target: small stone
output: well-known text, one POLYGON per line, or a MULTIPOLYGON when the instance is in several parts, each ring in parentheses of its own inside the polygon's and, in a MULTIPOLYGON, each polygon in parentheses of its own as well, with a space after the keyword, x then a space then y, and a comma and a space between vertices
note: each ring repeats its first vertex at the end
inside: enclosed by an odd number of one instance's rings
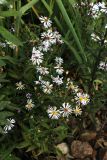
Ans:
POLYGON ((96 134, 97 136, 96 132, 90 131, 86 131, 86 132, 81 134, 81 139, 85 141, 90 141, 96 138, 96 134))
POLYGON ((76 158, 84 159, 84 158, 92 156, 93 152, 93 148, 91 146, 88 142, 84 142, 77 140, 76 140, 72 142, 71 147, 71 152, 73 157, 76 158))
POLYGON ((67 144, 63 142, 63 143, 58 144, 56 147, 57 149, 61 151, 63 155, 65 155, 69 153, 69 149, 67 144))
POLYGON ((107 146, 107 141, 104 141, 103 144, 106 148, 107 146))

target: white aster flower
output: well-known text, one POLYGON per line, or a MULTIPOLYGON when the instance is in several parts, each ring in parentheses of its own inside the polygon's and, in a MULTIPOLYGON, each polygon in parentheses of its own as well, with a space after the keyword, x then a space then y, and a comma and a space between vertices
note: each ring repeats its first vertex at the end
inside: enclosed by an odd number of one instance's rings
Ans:
POLYGON ((99 36, 98 36, 94 33, 92 33, 91 36, 92 40, 96 41, 96 42, 101 40, 99 36))
POLYGON ((57 83, 55 84, 59 85, 63 84, 63 80, 62 82, 63 77, 59 77, 59 75, 56 77, 51 76, 52 79, 54 83, 57 83))
POLYGON ((52 83, 51 85, 50 82, 46 81, 45 81, 41 83, 44 83, 42 84, 43 92, 47 94, 51 94, 53 87, 52 83))
POLYGON ((72 112, 71 105, 68 103, 63 103, 61 108, 60 109, 62 116, 63 117, 68 117, 72 112))
POLYGON ((33 110, 31 109, 35 107, 33 106, 35 106, 33 101, 31 100, 33 99, 28 99, 27 101, 27 105, 26 103, 25 108, 28 110, 33 110))
POLYGON ((62 44, 63 42, 63 40, 61 38, 61 33, 60 35, 58 31, 54 31, 53 34, 53 36, 57 43, 58 42, 62 44))
POLYGON ((47 42, 47 45, 49 42, 50 46, 52 44, 56 44, 56 39, 54 38, 54 34, 50 28, 48 31, 46 31, 41 34, 41 38, 46 42, 47 42))
POLYGON ((34 65, 37 65, 35 64, 40 65, 43 61, 43 53, 38 50, 37 51, 35 47, 33 47, 32 55, 31 60, 34 65))
POLYGON ((42 49, 45 53, 46 52, 50 50, 51 44, 49 40, 44 40, 42 43, 42 49))
POLYGON ((7 119, 7 123, 5 127, 4 128, 4 133, 8 133, 8 131, 10 131, 14 126, 15 120, 10 118, 11 119, 7 119))
POLYGON ((54 67, 56 70, 56 72, 60 75, 62 75, 64 71, 63 67, 60 65, 58 65, 54 67))
POLYGON ((60 115, 60 111, 58 110, 56 106, 52 107, 49 107, 47 111, 47 112, 49 116, 49 118, 54 119, 59 119, 60 115))
POLYGON ((49 74, 48 68, 39 66, 37 68, 37 72, 41 74, 41 75, 45 75, 49 74))
POLYGON ((82 109, 78 106, 77 105, 75 109, 73 109, 73 113, 77 116, 82 114, 82 109))
POLYGON ((101 61, 99 65, 99 69, 107 71, 107 63, 102 61, 101 61))
POLYGON ((52 20, 51 22, 50 18, 44 16, 40 16, 42 17, 39 17, 41 23, 43 24, 44 28, 50 28, 52 24, 52 20))
POLYGON ((57 57, 56 56, 55 61, 57 65, 62 65, 63 63, 63 59, 61 57, 57 57))
POLYGON ((51 45, 49 41, 47 40, 43 40, 45 41, 42 41, 40 46, 38 48, 39 52, 40 51, 46 52, 50 50, 51 45))
POLYGON ((84 105, 87 105, 89 102, 90 101, 89 96, 88 94, 80 93, 81 92, 77 93, 77 97, 76 95, 75 100, 77 100, 77 103, 84 105))
POLYGON ((25 84, 22 84, 21 80, 20 82, 17 82, 16 84, 16 88, 17 90, 21 90, 25 89, 25 84))

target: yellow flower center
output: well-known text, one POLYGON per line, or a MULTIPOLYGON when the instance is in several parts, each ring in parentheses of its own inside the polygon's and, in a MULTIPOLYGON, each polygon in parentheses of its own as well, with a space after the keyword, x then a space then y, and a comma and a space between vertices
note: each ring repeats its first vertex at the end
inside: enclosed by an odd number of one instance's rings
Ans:
POLYGON ((53 110, 52 115, 58 115, 58 111, 54 111, 53 110))
POLYGON ((84 101, 82 100, 87 101, 88 101, 88 98, 86 97, 79 97, 80 101, 84 101))

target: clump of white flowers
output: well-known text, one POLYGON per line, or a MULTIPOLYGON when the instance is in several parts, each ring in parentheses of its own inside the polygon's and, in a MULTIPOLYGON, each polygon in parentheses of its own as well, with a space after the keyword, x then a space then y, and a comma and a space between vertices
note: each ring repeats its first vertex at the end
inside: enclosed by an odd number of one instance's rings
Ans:
POLYGON ((98 17, 103 13, 107 14, 107 8, 105 2, 98 2, 96 3, 91 3, 92 8, 91 9, 94 20, 96 18, 100 18, 98 17))
POLYGON ((59 44, 63 43, 61 36, 57 31, 53 31, 52 26, 52 20, 51 22, 50 18, 41 16, 40 18, 39 18, 45 29, 46 30, 42 33, 41 34, 41 38, 40 43, 37 47, 33 47, 31 60, 33 64, 34 65, 35 65, 38 77, 38 80, 35 81, 35 86, 36 84, 35 90, 37 89, 37 85, 46 95, 49 94, 53 94, 56 88, 56 90, 61 87, 65 87, 66 92, 72 92, 74 97, 73 102, 74 100, 75 105, 71 105, 73 104, 69 102, 63 102, 61 106, 57 106, 55 105, 53 106, 49 105, 49 107, 47 110, 47 112, 49 116, 49 118, 54 119, 58 119, 62 117, 65 118, 65 117, 68 118, 71 114, 75 114, 77 116, 82 114, 82 110, 81 107, 87 105, 89 102, 89 98, 88 94, 82 93, 80 93, 80 90, 78 86, 73 83, 70 78, 67 78, 67 80, 65 80, 63 75, 64 73, 63 63, 64 63, 62 58, 60 56, 56 56, 53 62, 54 66, 53 65, 49 65, 53 67, 49 68, 46 66, 47 62, 45 62, 44 58, 47 52, 52 50, 53 45, 59 44), (65 84, 66 82, 66 86, 65 84))
POLYGON ((33 47, 31 59, 32 63, 37 66, 41 65, 44 59, 44 54, 51 50, 53 45, 60 44, 64 43, 63 42, 61 38, 61 34, 59 34, 59 32, 55 30, 55 31, 53 30, 52 25, 52 20, 51 22, 50 18, 41 16, 39 19, 40 19, 40 21, 43 25, 45 29, 45 30, 42 34, 41 32, 41 37, 39 45, 37 47, 33 47))
MULTIPOLYGON (((89 96, 87 93, 83 93, 79 87, 75 84, 71 78, 66 77, 67 75, 65 70, 64 69, 64 62, 62 57, 52 51, 54 45, 62 44, 63 42, 61 38, 61 36, 58 31, 54 31, 52 27, 52 22, 50 18, 41 16, 40 18, 39 18, 45 30, 41 35, 40 43, 36 46, 33 47, 32 52, 31 60, 33 65, 34 65, 36 71, 36 75, 34 83, 34 90, 37 96, 37 99, 39 96, 39 99, 40 103, 45 104, 44 97, 46 97, 46 102, 47 100, 49 104, 50 105, 46 104, 47 115, 48 113, 49 118, 53 119, 66 118, 68 119, 70 115, 74 114, 72 115, 78 116, 82 114, 82 107, 88 104, 90 100, 89 96), (59 100, 58 105, 56 100, 59 100), (50 61, 50 57, 52 58, 50 61), (49 55, 52 54, 52 56, 49 55)), ((35 105, 32 98, 30 93, 26 93, 27 103, 25 104, 25 108, 29 111, 33 109, 35 105)), ((25 89, 25 86, 21 81, 16 83, 16 89, 21 90, 25 89)))
POLYGON ((89 3, 81 1, 78 5, 77 3, 73 6, 76 7, 81 8, 86 7, 86 9, 88 5, 89 12, 87 12, 87 16, 91 16, 90 15, 95 19, 99 18, 101 15, 101 14, 105 14, 106 16, 107 12, 107 7, 105 2, 98 2, 92 3, 94 2, 89 3))
POLYGON ((14 127, 15 119, 9 118, 11 119, 7 119, 7 123, 4 128, 4 133, 8 133, 8 131, 9 131, 14 127))

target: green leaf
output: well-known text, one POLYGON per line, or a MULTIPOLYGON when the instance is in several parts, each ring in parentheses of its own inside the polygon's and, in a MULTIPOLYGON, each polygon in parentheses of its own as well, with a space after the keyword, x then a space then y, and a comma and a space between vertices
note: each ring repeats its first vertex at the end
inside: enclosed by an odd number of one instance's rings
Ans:
POLYGON ((5 109, 12 110, 16 110, 16 107, 9 101, 1 101, 0 104, 0 111, 4 110, 5 109))
POLYGON ((2 60, 0 58, 0 67, 5 66, 7 64, 2 60))
POLYGON ((10 10, 12 11, 8 10, 10 11, 0 11, 0 15, 1 17, 5 17, 18 16, 18 11, 10 10))
POLYGON ((10 56, 0 56, 0 61, 3 60, 8 60, 10 62, 14 64, 16 64, 16 59, 10 56))
MULTIPOLYGON (((13 150, 16 146, 16 144, 12 145, 14 144, 9 144, 11 145, 7 148, 8 147, 4 148, 3 147, 3 151, 0 147, 0 159, 3 160, 7 160, 7 159, 13 150)), ((15 159, 14 158, 14 160, 15 160, 15 159)))
POLYGON ((1 111, 0 114, 0 120, 2 120, 14 115, 14 113, 7 111, 1 111))
POLYGON ((82 64, 82 60, 80 56, 73 46, 67 41, 64 39, 62 40, 66 43, 64 44, 67 44, 68 48, 71 50, 79 64, 82 64))
POLYGON ((29 146, 30 145, 29 142, 24 141, 22 142, 18 145, 17 144, 17 148, 24 148, 29 146))
POLYGON ((6 29, 4 27, 0 26, 0 34, 8 41, 13 43, 14 44, 18 46, 22 46, 22 42, 12 34, 6 29))
POLYGON ((32 146, 28 147, 29 148, 25 151, 28 152, 29 152, 35 149, 35 146, 32 146))

